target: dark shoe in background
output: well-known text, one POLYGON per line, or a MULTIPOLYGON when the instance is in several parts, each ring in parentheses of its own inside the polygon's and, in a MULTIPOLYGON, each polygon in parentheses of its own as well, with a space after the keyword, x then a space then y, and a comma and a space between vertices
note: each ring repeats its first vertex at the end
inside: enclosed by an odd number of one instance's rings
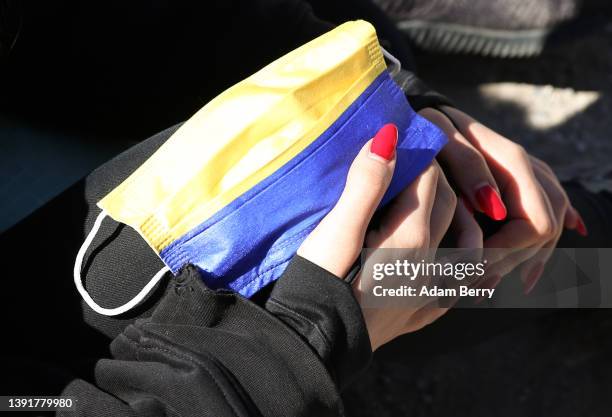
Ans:
POLYGON ((467 53, 502 58, 535 56, 540 53, 549 36, 555 28, 575 18, 582 7, 583 0, 374 0, 378 5, 397 22, 400 29, 419 47, 426 50, 449 53, 467 53))

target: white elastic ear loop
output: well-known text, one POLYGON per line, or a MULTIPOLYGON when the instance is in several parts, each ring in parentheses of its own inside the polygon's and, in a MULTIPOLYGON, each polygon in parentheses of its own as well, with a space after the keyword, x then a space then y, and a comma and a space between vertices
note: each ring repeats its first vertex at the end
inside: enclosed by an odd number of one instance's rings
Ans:
POLYGON ((121 306, 114 308, 105 308, 100 306, 93 300, 84 287, 82 282, 81 273, 82 264, 85 253, 92 242, 107 214, 104 210, 97 217, 93 226, 79 250, 75 261, 73 274, 75 286, 82 297, 89 307, 96 312, 102 315, 109 316, 115 316, 127 312, 142 302, 161 279, 170 269, 166 266, 156 273, 138 294, 128 302, 121 306))
POLYGON ((393 65, 393 67, 390 71, 391 76, 394 76, 398 74, 401 70, 401 62, 395 57, 385 49, 381 46, 381 49, 384 57, 391 61, 393 65))

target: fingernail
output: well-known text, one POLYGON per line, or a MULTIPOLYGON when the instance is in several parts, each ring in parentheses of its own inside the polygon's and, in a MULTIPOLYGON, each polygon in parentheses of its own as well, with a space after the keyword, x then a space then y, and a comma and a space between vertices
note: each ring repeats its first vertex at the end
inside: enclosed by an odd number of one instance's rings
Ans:
POLYGON ((524 294, 527 295, 532 291, 544 271, 544 264, 540 262, 531 270, 526 279, 524 283, 524 294))
POLYGON ((488 216, 494 220, 502 220, 506 218, 507 212, 506 208, 496 190, 491 185, 487 184, 476 190, 476 200, 477 200, 481 210, 488 216))
POLYGON ((474 214, 474 210, 471 204, 466 198, 462 196, 461 199, 465 207, 468 211, 469 213, 473 215, 474 214))
POLYGON ((398 138, 398 132, 397 127, 393 124, 386 124, 376 134, 371 143, 370 152, 388 161, 392 160, 394 156, 398 138))
POLYGON ((585 237, 588 235, 588 231, 584 222, 579 213, 577 216, 577 219, 576 230, 581 236, 585 237))

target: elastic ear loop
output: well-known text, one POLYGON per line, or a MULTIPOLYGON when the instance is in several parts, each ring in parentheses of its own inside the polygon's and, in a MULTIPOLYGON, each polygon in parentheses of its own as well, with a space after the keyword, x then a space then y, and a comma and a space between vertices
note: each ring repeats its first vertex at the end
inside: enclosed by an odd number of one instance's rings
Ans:
POLYGON ((393 65, 393 67, 390 71, 391 76, 394 76, 398 74, 401 70, 401 62, 389 52, 384 48, 381 46, 380 48, 382 52, 384 57, 391 61, 393 65))
POLYGON ((142 302, 166 273, 170 271, 169 267, 165 266, 153 276, 149 282, 144 287, 135 297, 125 304, 115 308, 104 308, 97 304, 91 297, 83 286, 81 275, 81 271, 83 259, 86 252, 96 235, 104 219, 108 214, 103 210, 97 217, 93 226, 79 250, 75 261, 73 274, 75 286, 83 299, 92 310, 102 315, 109 316, 114 316, 122 314, 130 310, 142 302))

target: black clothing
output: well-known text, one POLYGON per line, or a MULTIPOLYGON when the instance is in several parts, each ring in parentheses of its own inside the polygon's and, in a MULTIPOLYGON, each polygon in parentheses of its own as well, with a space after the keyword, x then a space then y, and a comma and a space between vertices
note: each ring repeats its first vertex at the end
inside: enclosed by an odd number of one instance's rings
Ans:
MULTIPOLYGON (((9 261, 7 276, 18 276, 26 265, 36 262, 27 303, 16 297, 25 282, 11 281, 1 294, 4 317, 19 317, 3 325, 11 339, 2 358, 4 384, 11 394, 43 393, 73 395, 79 399, 79 412, 93 414, 170 413, 223 416, 243 413, 284 416, 340 414, 342 408, 338 389, 367 364, 371 350, 360 312, 347 284, 303 260, 296 259, 268 299, 263 293, 252 302, 234 295, 214 293, 204 287, 193 269, 186 269, 177 280, 167 278, 142 306, 118 318, 101 317, 81 302, 70 277, 75 253, 98 212, 95 203, 132 173, 176 130, 175 126, 131 148, 96 171, 0 237, 0 248, 9 261)), ((69 0, 49 4, 24 0, 21 9, 23 23, 19 38, 0 70, 2 79, 10 79, 0 98, 0 108, 4 113, 85 132, 92 131, 137 138, 186 119, 217 94, 287 52, 333 28, 333 24, 314 17, 309 5, 300 0, 131 2, 85 3, 69 0)), ((163 264, 133 229, 105 221, 82 267, 87 291, 103 306, 125 303, 163 264)), ((383 15, 354 15, 390 29, 383 15)), ((394 44, 382 41, 396 55, 394 44)), ((410 58, 399 56, 406 66, 410 58)))
MULTIPOLYGON (((4 70, 12 81, 0 97, 0 109, 4 112, 27 112, 28 118, 36 114, 38 124, 47 117, 65 126, 111 130, 111 136, 125 136, 127 132, 138 139, 186 119, 217 94, 290 50, 334 27, 314 16, 309 4, 299 0, 267 0, 191 2, 187 1, 85 3, 67 0, 51 4, 22 0, 23 26, 19 40, 4 70), (45 71, 39 71, 43 62, 45 71)), ((90 229, 98 211, 94 204, 123 181, 159 147, 176 128, 175 126, 142 142, 112 160, 64 193, 26 221, 28 232, 21 225, 7 232, 3 241, 10 242, 10 253, 37 253, 41 264, 53 266, 54 275, 68 274, 72 267, 73 257, 83 239, 83 232, 90 229), (49 240, 40 240, 39 229, 49 240)), ((129 228, 105 220, 96 240, 106 237, 107 241, 95 246, 95 255, 86 258, 83 270, 87 288, 94 299, 104 300, 112 293, 109 303, 117 305, 125 302, 164 265, 137 234, 129 228), (123 292, 112 292, 115 287, 124 288, 123 292), (125 253, 139 253, 131 259, 125 253)), ((444 104, 444 98, 428 90, 409 69, 411 58, 392 24, 367 0, 353 3, 345 0, 347 19, 362 18, 371 21, 394 41, 381 40, 402 61, 405 68, 398 80, 414 106, 444 104)), ((84 308, 85 321, 112 339, 136 316, 150 313, 151 303, 146 303, 123 319, 101 320, 88 308, 84 308)), ((331 4, 316 5, 318 12, 340 23, 342 11, 331 4)), ((71 281, 49 290, 58 295, 73 291, 71 281)), ((68 323, 80 306, 76 302, 67 317, 57 318, 68 323)), ((66 334, 92 331, 77 324, 77 329, 66 329, 66 334)))
POLYGON ((72 380, 61 394, 78 399, 76 415, 97 415, 104 411, 108 415, 248 416, 340 416, 344 410, 337 390, 368 364, 371 351, 360 310, 349 285, 306 260, 296 256, 272 293, 264 308, 230 291, 211 291, 203 283, 196 268, 188 266, 176 277, 150 318, 138 320, 123 331, 111 344, 112 359, 102 359, 95 366, 95 385, 80 379, 72 380))
MULTIPOLYGON (((115 158, 0 237, 0 251, 6 258, 6 278, 0 300, 4 334, 11 336, 3 347, 2 364, 3 392, 23 395, 35 393, 71 395, 79 400, 77 409, 90 414, 153 415, 174 411, 182 415, 239 415, 245 409, 253 415, 312 415, 341 414, 339 391, 369 362, 370 346, 360 311, 347 284, 306 260, 295 258, 281 280, 249 301, 231 293, 208 291, 193 268, 186 268, 179 277, 164 280, 143 306, 120 317, 105 317, 92 312, 74 289, 71 273, 75 255, 98 212, 95 203, 125 178, 175 132, 175 126, 143 142, 115 158)), ((84 262, 85 287, 100 305, 110 307, 125 303, 162 267, 161 261, 133 229, 105 221, 84 262)), ((397 360, 411 351, 427 350, 475 341, 506 328, 527 311, 473 310, 454 310, 418 334, 410 334, 384 347, 379 354, 397 360), (460 324, 485 322, 491 325, 467 326, 460 324)), ((594 195, 571 183, 567 189, 574 204, 592 229, 587 240, 571 232, 564 233, 560 247, 605 247, 612 232, 612 201, 607 194, 594 195)))
MULTIPOLYGON (((282 278, 250 301, 229 292, 208 290, 190 266, 173 280, 168 276, 142 306, 118 318, 103 317, 89 310, 74 289, 71 269, 79 247, 99 212, 94 204, 126 178, 175 132, 176 126, 145 140, 104 165, 0 237, 5 278, 0 301, 5 339, 2 361, 3 393, 15 394, 72 395, 78 399, 77 412, 94 415, 303 415, 335 415, 343 413, 338 391, 367 365, 371 351, 360 310, 347 284, 304 259, 295 258, 282 278)), ((216 94, 291 49, 332 27, 313 16, 309 7, 299 0, 186 2, 108 2, 97 4, 66 1, 60 4, 25 2, 24 30, 7 71, 16 78, 8 93, 0 95, 2 106, 17 111, 36 111, 66 125, 77 121, 116 132, 130 126, 135 136, 183 120, 216 94), (36 72, 43 63, 47 71, 36 72)), ((160 260, 134 230, 107 220, 86 255, 82 273, 87 290, 100 305, 110 308, 128 301, 163 266, 160 260)), ((580 201, 581 188, 572 199, 590 224, 601 224, 598 199, 580 201)), ((592 240, 611 231, 608 224, 591 232, 592 240)), ((428 105, 444 102, 441 98, 429 100, 428 105)), ((422 88, 420 96, 436 97, 422 88)))
MULTIPOLYGON (((252 302, 228 291, 215 292, 206 288, 195 269, 188 267, 175 279, 166 279, 144 305, 118 318, 101 316, 90 310, 75 291, 70 273, 76 252, 99 210, 94 204, 125 178, 172 135, 174 127, 141 143, 109 162, 21 223, 0 236, 0 248, 13 262, 8 265, 8 276, 16 276, 35 252, 37 265, 43 266, 26 303, 15 295, 24 284, 16 280, 10 282, 2 293, 1 305, 4 318, 13 315, 20 320, 4 322, 4 330, 13 336, 2 357, 3 385, 13 394, 41 393, 66 395, 79 399, 77 411, 96 415, 108 410, 113 415, 155 415, 174 410, 181 415, 242 415, 238 411, 247 410, 250 415, 339 415, 343 409, 338 390, 368 364, 372 352, 359 307, 348 284, 306 260, 296 257, 273 289, 252 302)), ((86 258, 83 274, 87 289, 102 306, 113 306, 130 299, 163 264, 134 230, 109 221, 104 223, 86 258)))

